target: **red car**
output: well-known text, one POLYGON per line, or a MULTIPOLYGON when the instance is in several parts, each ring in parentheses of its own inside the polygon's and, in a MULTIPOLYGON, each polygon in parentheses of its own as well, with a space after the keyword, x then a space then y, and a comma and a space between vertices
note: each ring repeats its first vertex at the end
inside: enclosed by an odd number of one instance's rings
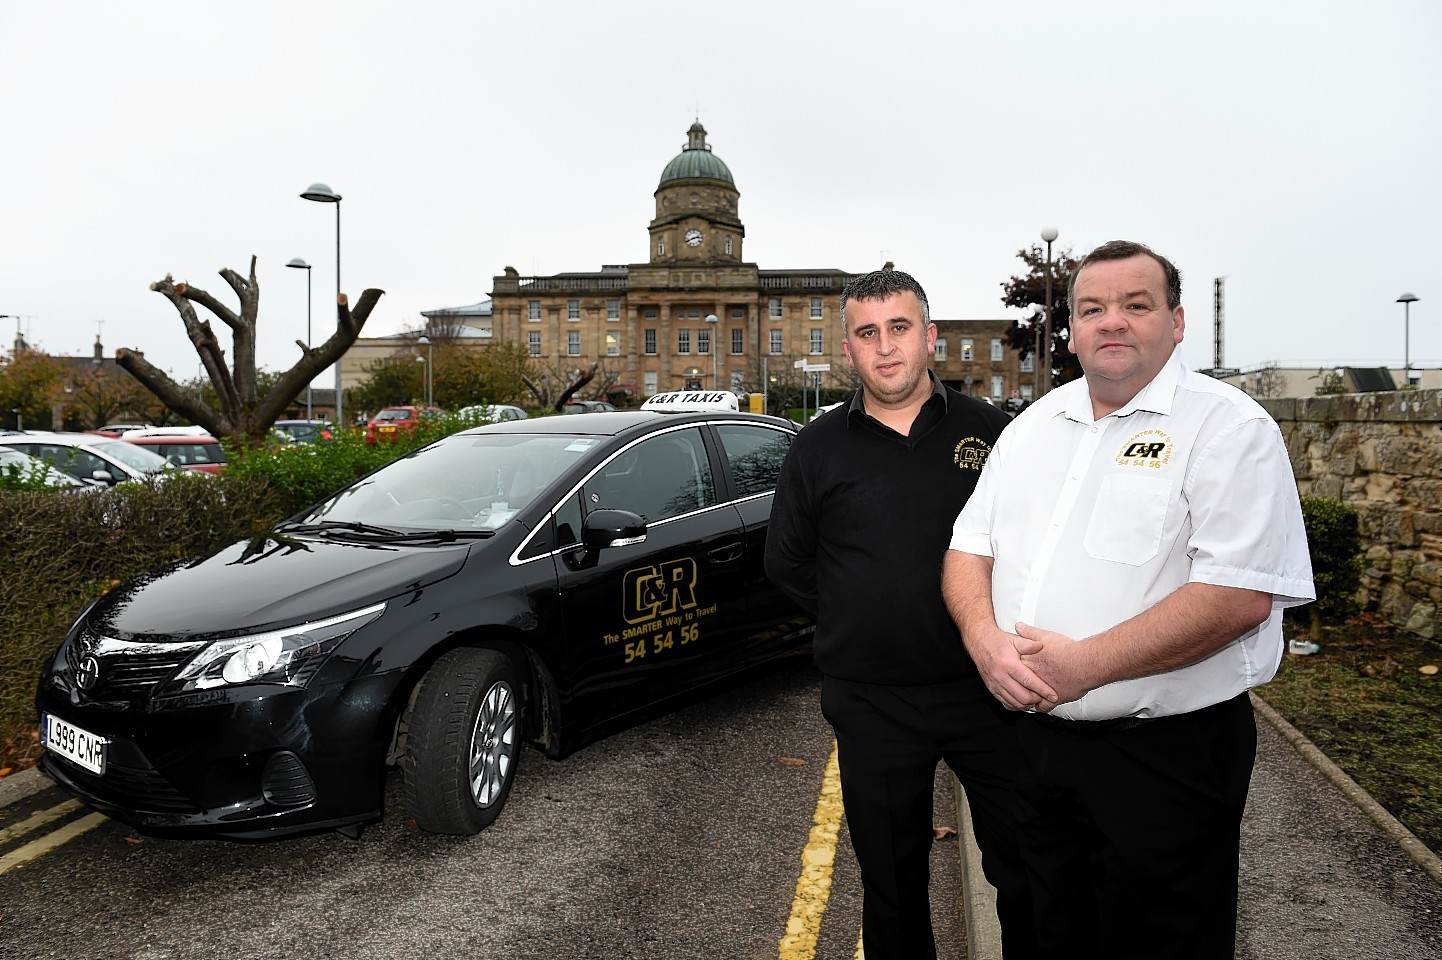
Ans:
POLYGON ((368 443, 375 443, 382 439, 394 442, 400 439, 401 435, 412 433, 419 425, 422 420, 445 414, 445 410, 434 407, 420 407, 404 405, 382 408, 366 425, 366 438, 368 443))
POLYGON ((179 467, 189 470, 217 474, 222 471, 226 463, 225 453, 218 440, 210 436, 187 434, 161 434, 140 436, 130 435, 121 436, 125 442, 145 447, 179 467))

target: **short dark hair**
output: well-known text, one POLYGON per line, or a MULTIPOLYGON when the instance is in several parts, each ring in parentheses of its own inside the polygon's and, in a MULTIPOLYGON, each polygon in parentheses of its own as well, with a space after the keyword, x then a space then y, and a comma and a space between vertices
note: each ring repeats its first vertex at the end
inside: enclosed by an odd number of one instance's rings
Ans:
POLYGON ((1179 270, 1167 259, 1143 244, 1125 240, 1114 240, 1103 244, 1090 252, 1079 261, 1073 271, 1068 285, 1067 300, 1069 308, 1074 309, 1073 302, 1077 281, 1084 268, 1095 263, 1128 259, 1140 255, 1149 257, 1159 264, 1163 270, 1167 289, 1167 309, 1176 309, 1181 303, 1181 276, 1179 270))
POLYGON ((930 324, 928 299, 920 284, 910 274, 892 269, 881 269, 854 277, 845 285, 840 300, 841 319, 844 337, 846 333, 846 305, 853 300, 881 300, 903 292, 912 292, 921 304, 923 325, 930 324))

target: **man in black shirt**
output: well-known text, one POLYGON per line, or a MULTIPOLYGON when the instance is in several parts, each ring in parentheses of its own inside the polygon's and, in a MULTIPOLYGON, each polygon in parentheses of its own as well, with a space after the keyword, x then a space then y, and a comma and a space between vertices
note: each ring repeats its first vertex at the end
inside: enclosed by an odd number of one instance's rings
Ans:
POLYGON ((782 467, 770 520, 765 562, 767 574, 817 620, 813 655, 823 675, 822 711, 836 733, 846 816, 863 881, 863 947, 868 960, 935 958, 928 890, 934 780, 938 761, 946 761, 965 787, 987 878, 995 886, 1007 960, 1035 956, 1030 901, 1011 826, 1011 780, 1015 749, 1014 718, 988 694, 941 599, 940 570, 952 522, 972 491, 992 445, 1009 419, 1004 412, 941 384, 927 368, 936 337, 923 288, 903 271, 881 270, 853 279, 841 296, 844 353, 862 385, 852 400, 803 428, 782 467))

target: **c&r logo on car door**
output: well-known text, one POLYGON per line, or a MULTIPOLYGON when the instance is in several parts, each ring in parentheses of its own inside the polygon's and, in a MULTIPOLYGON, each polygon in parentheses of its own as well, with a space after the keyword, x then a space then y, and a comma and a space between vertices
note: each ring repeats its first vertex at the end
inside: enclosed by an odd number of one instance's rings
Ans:
POLYGON ((695 587, 697 582, 697 567, 694 558, 686 557, 660 564, 633 569, 625 573, 623 583, 623 617, 627 623, 635 624, 696 607, 695 587))

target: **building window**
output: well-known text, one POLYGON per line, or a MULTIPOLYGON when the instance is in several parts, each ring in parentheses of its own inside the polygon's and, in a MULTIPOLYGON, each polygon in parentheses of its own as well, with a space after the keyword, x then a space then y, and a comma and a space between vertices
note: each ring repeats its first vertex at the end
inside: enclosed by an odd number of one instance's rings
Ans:
POLYGON ((573 357, 580 356, 581 350, 580 331, 569 331, 567 335, 567 355, 573 357))
POLYGON ((1001 375, 993 375, 991 378, 991 398, 995 400, 1001 400, 1004 395, 1004 377, 1001 375))
POLYGON ((643 333, 644 339, 644 353, 648 355, 656 355, 657 351, 657 331, 653 328, 646 328, 643 333))
POLYGON ((709 355, 711 352, 711 331, 708 329, 697 330, 697 353, 701 355, 709 355))
POLYGON ((823 319, 823 315, 822 298, 813 296, 810 300, 810 319, 823 319))
POLYGON ((730 352, 734 355, 742 355, 745 351, 745 330, 741 328, 736 328, 731 330, 731 343, 730 352))
POLYGON ((606 352, 607 356, 615 357, 620 355, 620 339, 618 334, 613 332, 608 332, 605 337, 606 343, 606 352))
POLYGON ((657 394, 658 384, 658 374, 654 371, 647 371, 643 373, 643 391, 645 396, 651 396, 657 394))
POLYGON ((528 303, 528 321, 537 322, 541 320, 541 304, 539 300, 530 300, 528 303))
POLYGON ((1021 360, 1019 368, 1021 372, 1026 373, 1034 372, 1035 366, 1034 367, 1035 354, 1031 353, 1021 360))
POLYGON ((658 317, 658 312, 656 307, 652 307, 644 309, 643 316, 647 319, 654 319, 658 317))
POLYGON ((972 339, 968 338, 962 339, 961 354, 961 360, 964 362, 972 362, 974 359, 974 343, 972 339))
POLYGON ((783 332, 780 330, 769 330, 769 353, 772 355, 781 355, 783 346, 783 332))
POLYGON ((567 301, 567 317, 568 321, 578 321, 580 318, 580 313, 579 300, 572 299, 567 301))
POLYGON ((782 317, 782 298, 770 298, 769 305, 769 316, 778 319, 782 317))
POLYGON ((823 330, 819 328, 814 328, 810 330, 810 353, 813 355, 819 355, 823 353, 823 330))
POLYGON ((658 256, 664 256, 666 252, 665 236, 659 236, 657 244, 657 252, 658 256))
POLYGON ((1032 385, 1028 384, 1022 384, 1020 388, 1020 395, 1022 400, 1028 402, 1032 399, 1033 391, 1032 385))
POLYGON ((730 315, 733 320, 744 320, 746 317, 746 307, 732 307, 730 310, 730 315))
POLYGON ((991 341, 991 362, 999 362, 1003 360, 1003 341, 999 338, 993 338, 991 341))
POLYGON ((935 350, 934 352, 935 360, 939 362, 945 362, 947 358, 947 342, 945 338, 938 338, 935 342, 935 350))
POLYGON ((724 240, 724 251, 725 255, 731 255, 733 251, 732 237, 726 236, 724 240))
POLYGON ((535 357, 541 356, 542 352, 541 331, 531 331, 528 335, 528 347, 529 355, 535 357))
POLYGON ((691 349, 690 330, 682 329, 677 331, 677 353, 685 355, 691 353, 691 349))
POLYGON ((607 321, 619 321, 619 300, 611 299, 606 301, 607 321))

